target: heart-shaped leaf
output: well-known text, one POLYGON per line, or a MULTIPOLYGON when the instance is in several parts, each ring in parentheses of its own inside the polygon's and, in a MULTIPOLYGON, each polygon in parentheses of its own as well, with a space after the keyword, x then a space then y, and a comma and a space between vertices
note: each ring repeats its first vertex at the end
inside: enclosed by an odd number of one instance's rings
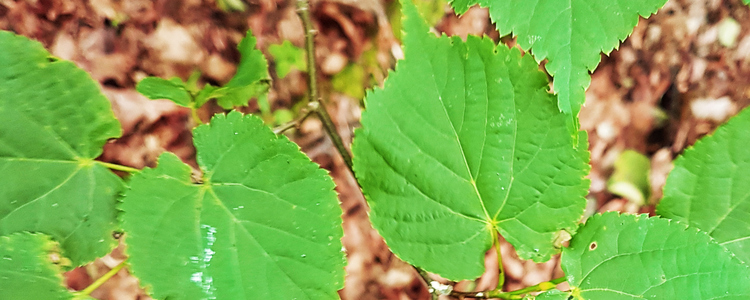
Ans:
POLYGON ((121 207, 124 212, 122 218, 133 273, 160 299, 337 299, 337 290, 343 286, 343 266, 341 214, 331 178, 285 137, 276 136, 256 117, 233 112, 226 116, 217 114, 208 125, 199 126, 194 132, 198 163, 203 171, 202 183, 192 183, 191 168, 169 152, 161 156, 156 169, 147 169, 133 177, 121 207))
POLYGON ((548 93, 548 81, 531 56, 522 57, 518 50, 496 45, 490 40, 469 36, 465 43, 459 38, 437 37, 430 33, 413 4, 404 1, 405 58, 389 76, 382 88, 368 94, 361 129, 356 130, 353 146, 355 171, 370 206, 372 222, 394 252, 408 262, 452 280, 473 279, 482 274, 484 267, 484 253, 490 248, 497 233, 513 244, 522 258, 543 262, 559 251, 556 240, 562 230, 573 230, 583 213, 589 180, 582 179, 589 170, 586 134, 581 132, 576 145, 566 126, 567 117, 557 109, 554 95, 548 93))
POLYGON ((121 179, 93 159, 99 156, 106 140, 120 136, 120 127, 112 112, 109 101, 100 93, 99 88, 89 75, 72 63, 54 58, 37 42, 0 30, 0 120, 0 186, 0 235, 23 231, 47 233, 61 244, 63 254, 71 259, 74 266, 82 265, 109 252, 114 246, 115 240, 111 238, 112 231, 117 229, 115 204, 117 195, 123 189, 121 179))

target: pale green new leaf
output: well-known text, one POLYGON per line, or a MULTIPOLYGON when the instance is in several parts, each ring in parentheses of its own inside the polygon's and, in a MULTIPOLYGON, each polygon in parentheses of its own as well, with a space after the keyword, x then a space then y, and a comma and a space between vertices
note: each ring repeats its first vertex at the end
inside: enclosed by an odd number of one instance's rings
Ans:
POLYGON ((224 11, 244 11, 246 7, 242 0, 217 0, 216 2, 218 7, 224 11))
POLYGON ((726 247, 746 263, 750 263, 750 129, 750 109, 745 109, 716 130, 712 135, 702 138, 692 148, 686 149, 683 155, 674 161, 675 166, 668 176, 664 189, 664 196, 657 208, 657 213, 665 217, 683 222, 707 232, 719 243, 726 247))
POLYGON ((584 177, 588 170, 585 133, 581 132, 576 146, 566 126, 567 117, 556 108, 555 97, 548 92, 548 81, 530 56, 522 57, 518 50, 496 45, 490 40, 470 36, 465 43, 459 38, 437 37, 431 34, 412 4, 404 2, 405 58, 389 76, 382 88, 368 94, 362 118, 362 127, 356 131, 353 145, 354 169, 371 208, 371 220, 396 255, 408 262, 452 280, 474 279, 484 271, 484 254, 493 244, 493 235, 499 233, 515 246, 521 258, 543 262, 559 251, 554 241, 561 230, 573 230, 583 213, 588 184, 584 177))
POLYGON ((63 254, 71 259, 74 266, 81 265, 106 254, 113 248, 115 240, 111 238, 112 231, 116 229, 116 198, 122 188, 121 179, 93 160, 101 154, 103 145, 108 139, 120 136, 120 127, 112 112, 109 101, 100 93, 98 85, 83 71, 70 62, 54 59, 39 43, 4 31, 0 31, 0 124, 0 235, 23 231, 47 233, 61 244, 63 254))
POLYGON ((343 267, 341 212, 331 178, 285 137, 276 136, 255 116, 243 116, 236 111, 226 116, 217 114, 208 125, 202 125, 194 130, 198 162, 203 172, 202 183, 192 183, 190 167, 171 154, 161 155, 156 169, 147 169, 134 176, 121 206, 128 253, 132 271, 157 299, 337 299, 337 290, 343 287, 344 272, 343 267))
POLYGON ((194 108, 195 107, 200 107, 214 97, 215 97, 215 93, 220 92, 220 88, 207 83, 204 86, 198 93, 195 98, 194 108))
POLYGON ((270 78, 268 71, 268 64, 262 52, 256 48, 256 39, 249 30, 245 36, 239 44, 238 49, 241 55, 241 59, 235 75, 227 84, 223 86, 220 95, 216 97, 218 104, 225 109, 229 109, 235 106, 247 106, 249 100, 267 91, 270 78))
POLYGON ((274 44, 269 46, 268 51, 273 57, 276 71, 278 78, 284 78, 293 68, 302 71, 306 71, 307 67, 304 50, 293 45, 289 40, 285 40, 282 44, 274 44))
POLYGON ((600 52, 608 53, 618 46, 632 31, 638 21, 639 16, 648 17, 665 4, 666 0, 516 0, 495 1, 491 0, 454 0, 450 3, 458 13, 465 13, 470 6, 477 4, 489 8, 491 17, 501 35, 512 34, 517 37, 517 42, 525 51, 530 49, 538 62, 547 59, 546 69, 554 78, 554 89, 558 96, 559 109, 576 117, 586 97, 584 93, 590 82, 589 71, 593 71, 600 62, 600 52))
POLYGON ((186 107, 190 107, 190 103, 192 98, 190 94, 186 89, 184 83, 183 84, 179 78, 173 78, 172 80, 168 80, 156 77, 146 77, 136 85, 136 90, 148 98, 152 100, 166 99, 171 101, 180 106, 186 107))
POLYGON ((613 194, 623 196, 631 202, 640 206, 645 205, 650 195, 651 186, 650 188, 649 176, 651 163, 648 157, 634 150, 626 150, 621 153, 614 164, 614 170, 607 183, 608 190, 613 194))
POLYGON ((563 250, 561 265, 571 286, 573 299, 608 300, 651 299, 735 299, 750 299, 750 269, 705 233, 677 222, 656 217, 650 219, 645 215, 620 215, 615 212, 592 216, 573 238, 569 247, 563 250))
POLYGON ((60 258, 56 243, 43 234, 18 233, 0 237, 0 299, 27 300, 39 300, 72 299, 73 295, 66 289, 61 274, 63 269, 57 264, 61 262, 52 263, 51 257, 60 258))

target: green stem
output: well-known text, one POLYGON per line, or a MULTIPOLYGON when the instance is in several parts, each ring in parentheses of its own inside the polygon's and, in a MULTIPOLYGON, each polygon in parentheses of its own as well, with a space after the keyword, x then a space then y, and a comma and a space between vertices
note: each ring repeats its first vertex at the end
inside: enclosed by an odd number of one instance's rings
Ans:
POLYGON ((76 292, 77 296, 83 296, 83 295, 87 296, 89 295, 117 273, 126 265, 126 260, 125 260, 119 264, 99 278, 86 288, 83 290, 77 293, 76 292))
POLYGON ((204 124, 200 118, 198 114, 198 108, 192 107, 191 108, 191 113, 192 117, 198 126, 204 124))
POLYGON ((297 3, 298 12, 303 24, 305 32, 305 48, 307 57, 308 73, 308 91, 310 103, 308 105, 317 103, 317 107, 313 110, 322 122, 326 131, 331 139, 335 147, 343 159, 350 171, 353 173, 352 160, 350 153, 346 148, 330 116, 321 101, 318 93, 317 78, 314 45, 314 36, 315 32, 310 15, 310 8, 309 1, 305 0, 298 0, 297 3))
POLYGON ((454 291, 450 293, 451 296, 458 297, 488 299, 523 299, 525 294, 533 292, 540 292, 554 289, 559 284, 566 281, 565 276, 560 278, 554 279, 549 281, 540 283, 536 285, 513 291, 509 292, 503 292, 501 287, 495 290, 480 292, 460 292, 454 291))
POLYGON ((533 292, 545 291, 550 290, 554 288, 559 284, 568 280, 564 277, 560 277, 549 281, 540 283, 536 285, 510 292, 508 293, 515 295, 521 295, 533 292))
POLYGON ((503 290, 502 289, 504 288, 505 276, 504 268, 502 258, 501 250, 498 236, 500 234, 493 229, 493 243, 495 247, 497 257, 499 274, 497 289, 503 290))
POLYGON ((342 157, 346 165, 351 172, 354 173, 353 168, 353 164, 351 156, 349 152, 344 145, 343 141, 338 133, 336 128, 324 106, 321 105, 315 112, 318 116, 322 122, 332 141, 335 147, 338 151, 342 157))
POLYGON ((98 163, 110 169, 129 173, 136 173, 140 172, 140 170, 135 168, 125 166, 106 162, 98 161, 95 162, 98 163))

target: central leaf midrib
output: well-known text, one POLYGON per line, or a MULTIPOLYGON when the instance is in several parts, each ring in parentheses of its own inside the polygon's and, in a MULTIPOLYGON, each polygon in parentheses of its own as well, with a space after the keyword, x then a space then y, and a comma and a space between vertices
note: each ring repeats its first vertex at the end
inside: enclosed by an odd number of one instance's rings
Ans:
MULTIPOLYGON (((478 190, 475 179, 472 173, 466 157, 466 153, 464 149, 454 123, 451 121, 449 113, 447 111, 446 106, 439 91, 438 85, 434 74, 436 74, 434 64, 430 59, 426 59, 432 71, 431 81, 430 81, 435 91, 438 91, 438 100, 443 113, 443 117, 451 126, 452 131, 458 145, 463 161, 473 189, 476 195, 485 216, 485 220, 482 222, 489 224, 491 219, 484 203, 482 196, 478 190)), ((464 101, 466 101, 466 95, 467 79, 465 69, 464 70, 464 101)), ((437 40, 440 42, 448 41, 446 37, 441 37, 437 40)), ((462 124, 465 120, 465 108, 462 117, 462 124)), ((466 67, 465 61, 461 60, 462 66, 466 67)), ((486 126, 486 117, 485 115, 485 128, 486 126)), ((486 141, 485 139, 483 146, 486 141)), ((466 48, 468 49, 468 44, 466 48)), ((481 161, 479 163, 481 166, 481 161)))
MULTIPOLYGON (((388 151, 380 150, 377 142, 372 142, 371 144, 374 150, 383 160, 387 166, 404 179, 428 199, 437 204, 448 209, 448 211, 458 216, 484 223, 487 223, 487 221, 468 215, 462 213, 430 196, 426 193, 414 182, 408 179, 405 174, 398 170, 395 165, 392 164, 383 153, 388 151)), ((418 149, 419 149, 421 153, 426 153, 419 147, 419 143, 415 142, 412 138, 402 130, 399 123, 397 122, 386 108, 386 113, 383 115, 392 121, 392 128, 395 128, 397 132, 418 149)), ((470 181, 457 173, 438 159, 433 156, 426 154, 429 157, 449 171, 453 173, 456 177, 468 182, 470 181)))

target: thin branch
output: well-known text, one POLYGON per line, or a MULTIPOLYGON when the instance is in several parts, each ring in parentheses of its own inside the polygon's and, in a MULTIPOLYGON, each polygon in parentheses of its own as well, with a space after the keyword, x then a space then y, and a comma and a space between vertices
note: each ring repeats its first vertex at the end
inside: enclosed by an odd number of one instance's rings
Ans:
POLYGON ((437 300, 439 296, 434 287, 435 283, 440 284, 430 278, 428 273, 422 269, 413 265, 412 266, 416 271, 424 282, 431 296, 431 300, 437 300))
POLYGON ((309 97, 308 101, 319 101, 318 95, 316 62, 315 53, 314 37, 317 32, 313 27, 313 25, 310 14, 310 5, 308 0, 297 0, 297 12, 302 22, 305 33, 305 46, 308 70, 308 87, 309 97))
POLYGON ((318 103, 318 107, 314 111, 322 122, 326 131, 331 139, 335 147, 343 159, 349 169, 353 173, 351 154, 346 148, 330 116, 321 101, 318 92, 316 67, 314 47, 314 36, 316 32, 313 26, 310 14, 310 8, 309 1, 305 0, 298 0, 297 3, 298 12, 303 24, 305 32, 305 48, 307 56, 308 74, 308 85, 309 101, 312 103, 318 103))
POLYGON ((349 170, 354 174, 353 168, 353 164, 352 160, 351 155, 344 145, 342 140, 325 107, 321 105, 315 112, 318 116, 322 122, 332 141, 335 147, 338 151, 346 164, 349 170))
POLYGON ((307 119, 318 107, 318 102, 309 102, 307 107, 302 110, 302 114, 298 118, 281 125, 273 129, 274 133, 278 135, 283 133, 288 130, 292 128, 299 128, 303 121, 307 119))
POLYGON ((99 278, 90 285, 83 290, 75 294, 79 297, 84 295, 87 296, 89 295, 117 273, 126 265, 126 259, 119 264, 99 278))

